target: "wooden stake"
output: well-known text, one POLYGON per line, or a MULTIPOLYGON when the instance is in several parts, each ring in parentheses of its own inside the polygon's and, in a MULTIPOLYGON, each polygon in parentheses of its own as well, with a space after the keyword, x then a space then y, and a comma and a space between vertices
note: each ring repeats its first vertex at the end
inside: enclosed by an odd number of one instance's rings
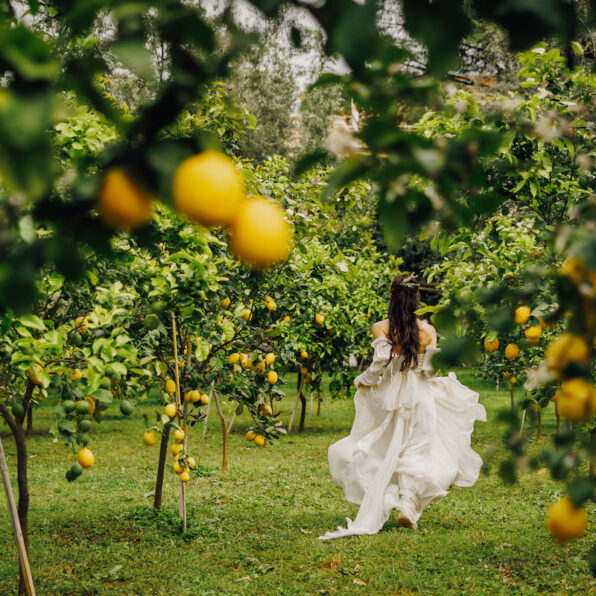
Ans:
POLYGON ((520 436, 522 435, 524 424, 526 417, 527 410, 525 409, 524 409, 522 414, 522 418, 520 430, 519 432, 520 436))
POLYGON ((198 460, 200 463, 203 454, 204 442, 207 430, 207 426, 210 409, 212 397, 213 392, 214 382, 212 382, 210 388, 209 395, 210 399, 206 409, 202 433, 200 448, 198 456, 198 460))
POLYGON ((35 592, 28 556, 20 523, 8 472, 5 456, 1 439, 0 440, 0 467, 7 500, 8 507, 11 518, 20 564, 21 573, 23 574, 26 592, 28 596, 35 596, 35 592))
POLYGON ((218 393, 214 391, 215 402, 218 415, 219 416, 222 428, 222 462, 221 473, 225 474, 227 470, 228 460, 228 429, 227 422, 220 403, 218 393))
MULTIPOLYGON (((176 402, 178 411, 181 409, 181 398, 180 385, 177 340, 177 333, 175 317, 173 313, 171 314, 172 322, 172 330, 175 371, 176 393, 176 402)), ((179 500, 179 514, 183 522, 183 531, 186 531, 186 511, 185 488, 185 483, 181 481, 180 483, 179 500)), ((180 417, 178 414, 178 423, 180 423, 180 417)))

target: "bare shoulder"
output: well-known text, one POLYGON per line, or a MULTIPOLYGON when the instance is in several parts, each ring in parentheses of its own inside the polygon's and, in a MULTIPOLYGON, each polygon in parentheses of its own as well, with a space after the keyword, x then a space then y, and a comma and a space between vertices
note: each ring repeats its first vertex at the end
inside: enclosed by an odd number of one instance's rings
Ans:
POLYGON ((389 324, 388 319, 384 319, 386 320, 379 321, 373 324, 372 328, 372 332, 375 339, 380 337, 387 336, 389 328, 389 324))
POLYGON ((435 327, 423 319, 419 319, 419 323, 421 334, 423 337, 423 344, 428 345, 437 346, 437 333, 435 327))

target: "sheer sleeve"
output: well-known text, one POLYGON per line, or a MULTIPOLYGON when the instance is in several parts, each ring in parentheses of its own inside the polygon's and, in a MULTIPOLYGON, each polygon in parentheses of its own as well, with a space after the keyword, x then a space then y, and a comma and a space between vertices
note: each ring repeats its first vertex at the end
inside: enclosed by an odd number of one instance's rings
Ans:
POLYGON ((374 350, 373 359, 369 367, 354 380, 355 385, 371 386, 377 384, 381 377, 388 362, 392 348, 390 343, 386 337, 381 337, 376 339, 371 343, 374 350))

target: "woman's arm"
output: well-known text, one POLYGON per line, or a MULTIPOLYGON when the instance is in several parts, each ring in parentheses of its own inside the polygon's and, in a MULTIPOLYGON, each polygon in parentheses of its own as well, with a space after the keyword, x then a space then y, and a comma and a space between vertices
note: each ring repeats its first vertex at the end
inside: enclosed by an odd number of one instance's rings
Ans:
MULTIPOLYGON (((359 388, 368 387, 377 384, 381 376, 389 358, 391 346, 388 342, 379 342, 376 346, 370 366, 354 380, 354 384, 359 388)), ((384 332, 384 321, 373 324, 373 336, 377 339, 386 336, 384 332)))

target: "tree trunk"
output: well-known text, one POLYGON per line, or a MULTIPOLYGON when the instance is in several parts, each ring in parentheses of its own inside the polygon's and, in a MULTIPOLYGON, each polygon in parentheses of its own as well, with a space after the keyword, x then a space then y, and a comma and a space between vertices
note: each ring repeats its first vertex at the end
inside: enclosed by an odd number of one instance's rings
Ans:
POLYGON ((28 437, 32 436, 33 432, 33 412, 32 407, 30 402, 27 411, 27 421, 26 436, 28 437))
POLYGON ((216 407, 221 424, 222 428, 222 462, 221 473, 224 474, 227 472, 228 460, 228 428, 227 421, 223 412, 217 391, 214 390, 213 395, 214 393, 216 407))
POLYGON ((514 390, 512 385, 510 388, 510 393, 511 409, 514 413, 515 409, 515 405, 514 390))
POLYGON ((317 397, 317 416, 320 416, 321 410, 321 397, 320 392, 318 392, 317 397))
POLYGON ((301 411, 300 420, 298 428, 298 432, 303 432, 304 430, 306 411, 306 406, 307 402, 305 397, 301 391, 299 395, 301 404, 301 411))
POLYGON ((154 509, 158 511, 161 509, 162 495, 164 474, 170 430, 170 426, 166 425, 163 430, 160 445, 160 449, 157 475, 154 499, 154 509))
MULTIPOLYGON (((17 453, 17 478, 19 497, 17 510, 25 547, 28 553, 29 546, 28 535, 29 488, 28 487, 28 460, 26 438, 22 423, 19 423, 10 413, 4 404, 0 404, 0 412, 10 428, 14 436, 17 453)), ((20 569, 19 595, 26 594, 26 587, 24 573, 20 569)))
POLYGON ((538 424, 537 435, 537 440, 539 441, 543 440, 542 427, 542 418, 541 407, 537 404, 535 404, 537 419, 538 424))

